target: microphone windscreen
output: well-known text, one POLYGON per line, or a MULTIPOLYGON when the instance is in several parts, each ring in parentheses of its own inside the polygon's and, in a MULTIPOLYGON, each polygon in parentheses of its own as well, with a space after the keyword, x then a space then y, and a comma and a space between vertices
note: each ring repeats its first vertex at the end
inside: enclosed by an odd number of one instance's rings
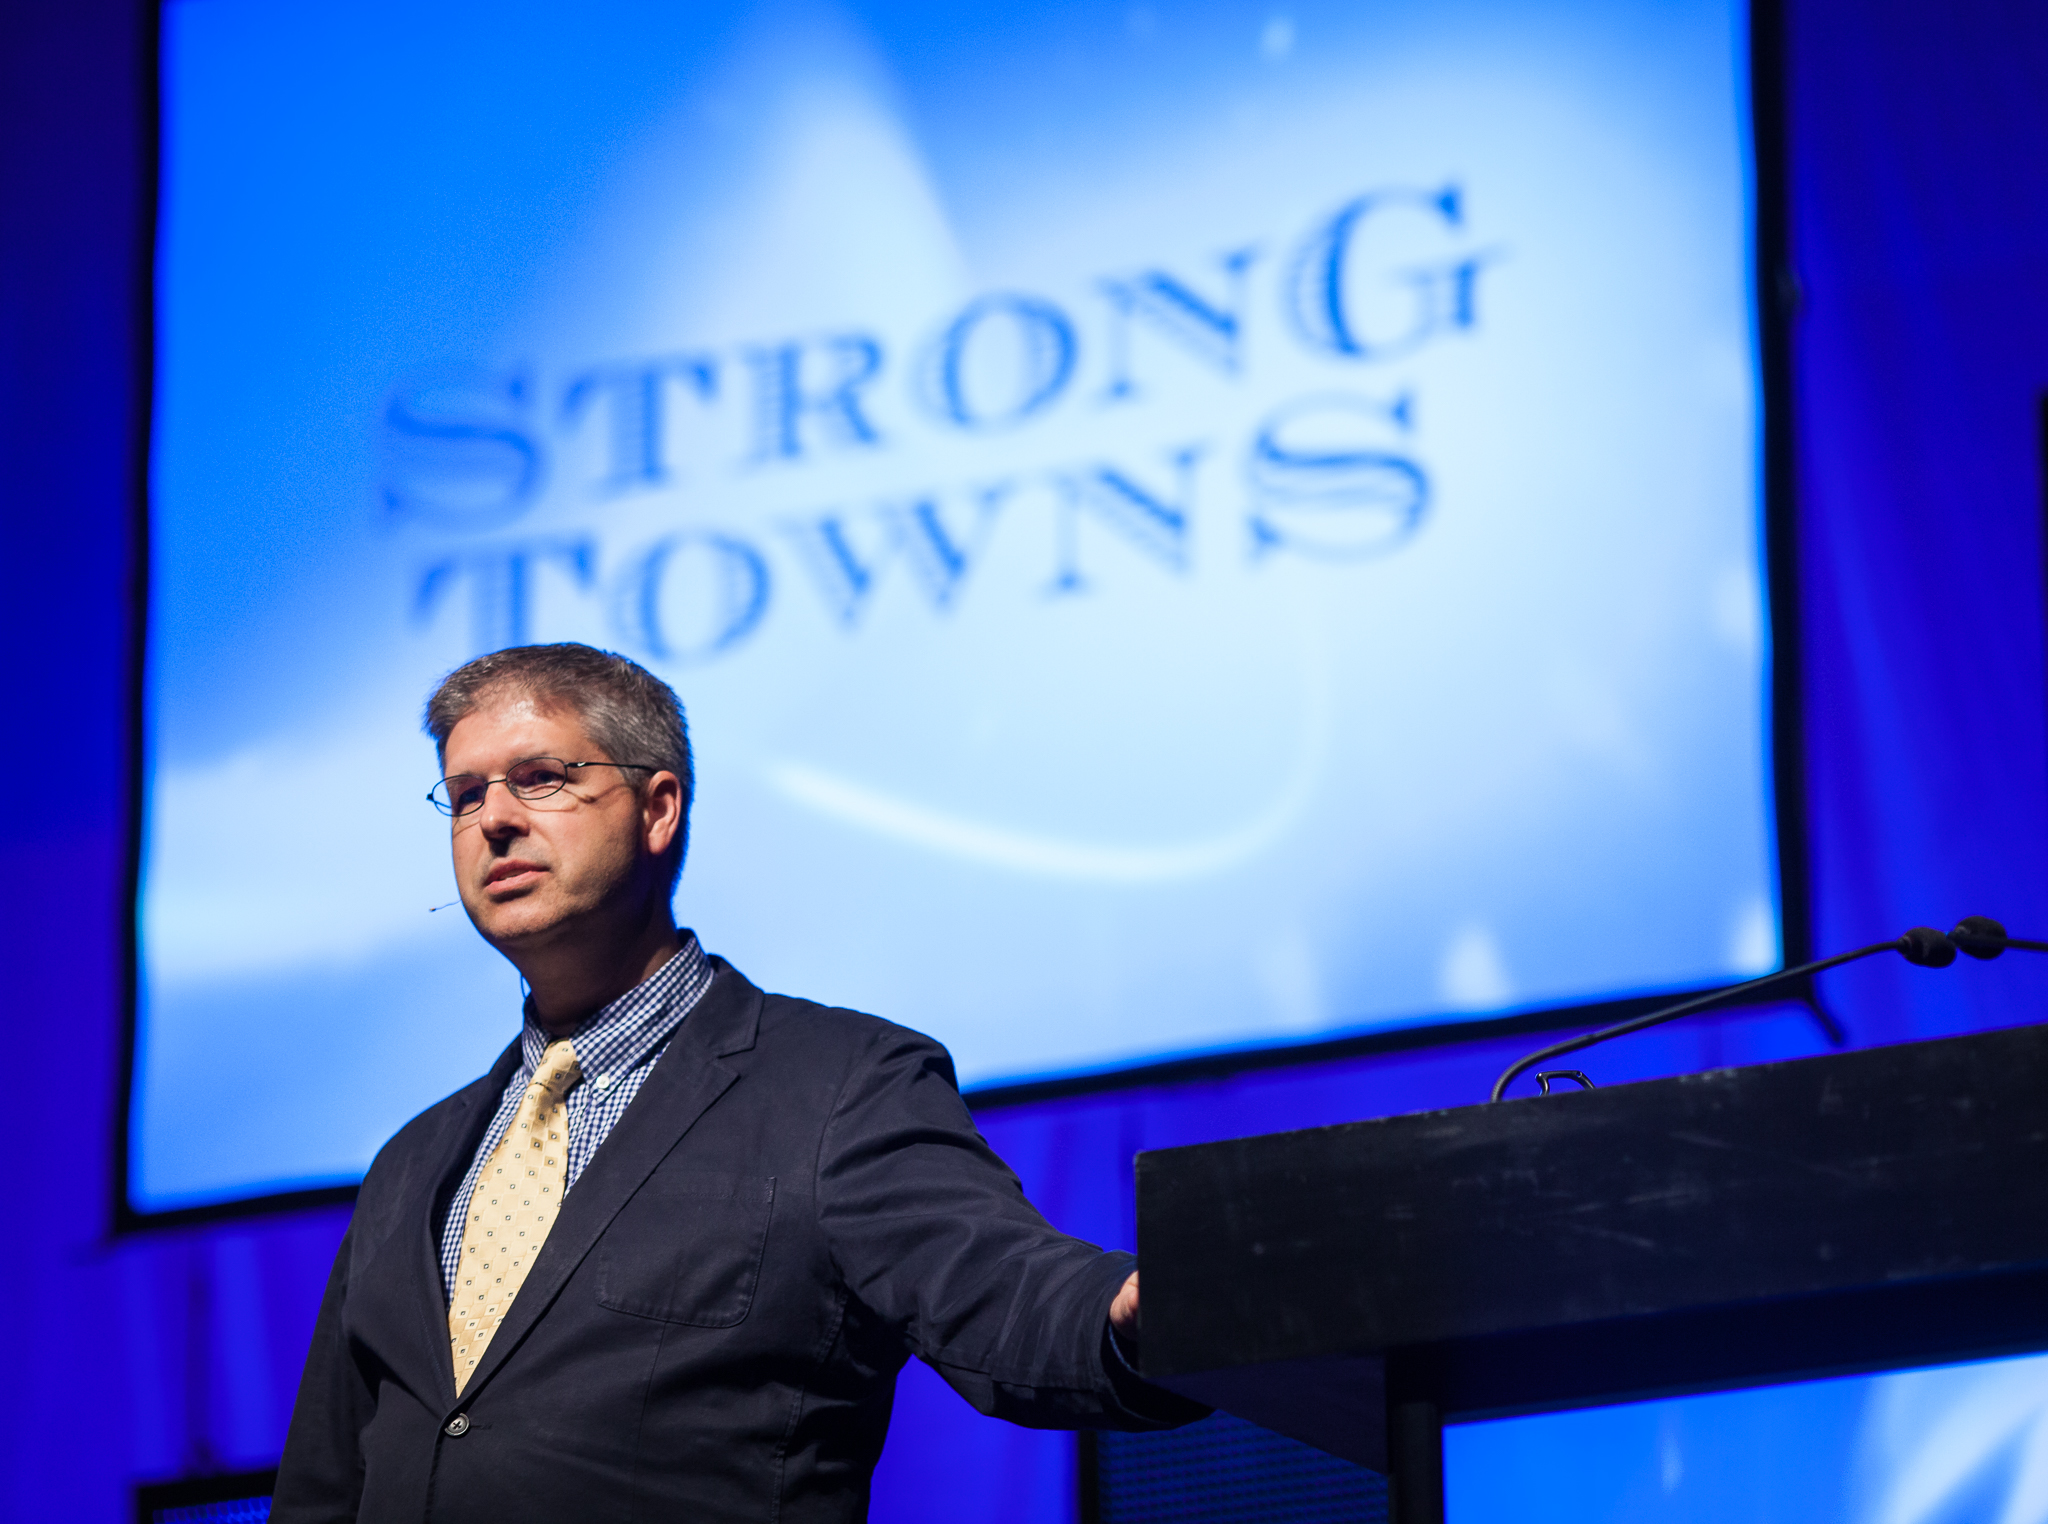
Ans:
POLYGON ((1942 933, 1934 928, 1922 926, 1912 928, 1900 938, 1898 946, 1900 952, 1910 962, 1919 966, 1934 968, 1947 966, 1955 961, 1957 954, 1956 946, 1942 933))
POLYGON ((1950 939, 1962 952, 1981 960, 1991 960, 2004 951, 2008 933, 2005 927, 1995 919, 1985 916, 1969 916, 1960 921, 1950 934, 1950 939))

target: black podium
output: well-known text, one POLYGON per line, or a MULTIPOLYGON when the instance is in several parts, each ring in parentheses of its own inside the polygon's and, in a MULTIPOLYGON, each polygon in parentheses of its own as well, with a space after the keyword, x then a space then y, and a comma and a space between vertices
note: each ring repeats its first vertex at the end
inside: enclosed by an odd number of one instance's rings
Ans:
POLYGON ((1442 1519, 1442 1422, 2048 1349, 2048 1025, 1139 1154, 1137 1171, 1145 1375, 1163 1385, 1390 1476, 1398 1524, 1442 1519))

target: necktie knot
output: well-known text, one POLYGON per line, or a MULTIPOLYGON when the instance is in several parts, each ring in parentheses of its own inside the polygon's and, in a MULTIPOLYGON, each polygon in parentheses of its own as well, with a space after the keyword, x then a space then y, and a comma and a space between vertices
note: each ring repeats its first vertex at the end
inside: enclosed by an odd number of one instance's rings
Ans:
POLYGON ((581 1078, 580 1064, 571 1042, 564 1038, 548 1045, 530 1083, 556 1097, 564 1096, 581 1078))

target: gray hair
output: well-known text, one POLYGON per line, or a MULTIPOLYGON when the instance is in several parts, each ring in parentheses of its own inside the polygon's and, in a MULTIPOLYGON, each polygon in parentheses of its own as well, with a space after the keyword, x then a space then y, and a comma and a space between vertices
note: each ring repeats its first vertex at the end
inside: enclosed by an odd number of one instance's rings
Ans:
MULTIPOLYGON (((694 793, 692 760, 683 706, 668 685, 628 658, 577 642, 504 648, 472 660, 445 676, 427 701, 423 723, 445 765, 445 744, 457 723, 490 701, 507 696, 526 697, 545 707, 562 707, 574 713, 588 735, 613 761, 649 764, 675 774, 681 783, 683 824, 675 845, 671 881, 679 875, 687 842, 688 816, 694 793)), ((639 789, 646 780, 628 773, 629 780, 639 789)))

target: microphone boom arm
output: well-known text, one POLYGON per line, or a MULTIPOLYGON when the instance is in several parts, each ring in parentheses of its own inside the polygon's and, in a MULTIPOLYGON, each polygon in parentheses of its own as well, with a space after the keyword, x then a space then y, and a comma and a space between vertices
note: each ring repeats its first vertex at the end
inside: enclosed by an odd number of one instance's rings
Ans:
MULTIPOLYGON (((1942 934, 1929 928, 1915 928, 1904 936, 1712 991, 1704 995, 1550 1045, 1515 1062, 1495 1082, 1489 1100, 1499 1102, 1511 1081, 1540 1063, 1621 1036, 1627 1035, 1765 989, 1792 982, 1886 951, 1899 951, 1914 962, 1938 967, 1954 960, 1954 948, 1942 934)), ((2021 946, 2017 941, 2000 938, 2002 946, 2021 946)))

